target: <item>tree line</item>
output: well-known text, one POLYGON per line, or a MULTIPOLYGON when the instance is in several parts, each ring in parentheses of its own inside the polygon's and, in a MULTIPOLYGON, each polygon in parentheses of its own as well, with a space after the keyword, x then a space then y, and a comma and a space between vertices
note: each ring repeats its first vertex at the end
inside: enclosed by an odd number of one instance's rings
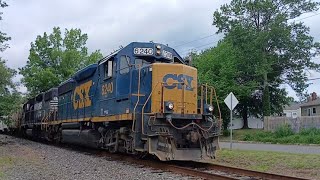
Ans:
MULTIPOLYGON (((287 93, 281 84, 288 84, 297 94, 300 99, 304 99, 308 85, 306 69, 320 71, 320 65, 311 59, 319 55, 320 45, 310 34, 310 28, 297 19, 305 14, 317 11, 320 3, 307 0, 292 1, 282 0, 233 0, 228 4, 223 5, 213 13, 213 25, 217 27, 217 34, 223 34, 224 38, 220 40, 216 47, 208 49, 198 54, 193 54, 193 64, 198 68, 200 81, 216 86, 220 99, 221 103, 231 90, 238 98, 240 102, 235 111, 241 116, 244 121, 244 128, 248 128, 248 116, 254 116, 262 117, 281 113, 283 108, 292 98, 287 97, 287 93)), ((225 119, 228 118, 226 106, 222 104, 223 110, 225 119)), ((225 128, 228 124, 228 121, 226 121, 225 128)))

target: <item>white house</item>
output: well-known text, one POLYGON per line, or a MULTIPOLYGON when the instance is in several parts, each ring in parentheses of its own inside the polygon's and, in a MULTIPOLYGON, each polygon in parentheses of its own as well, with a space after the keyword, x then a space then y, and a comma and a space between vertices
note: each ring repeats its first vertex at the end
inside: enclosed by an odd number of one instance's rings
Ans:
POLYGON ((5 122, 0 119, 0 132, 3 132, 8 129, 7 125, 4 123, 5 122))
POLYGON ((284 107, 283 111, 284 115, 285 116, 290 118, 294 118, 301 117, 301 109, 300 105, 302 104, 296 103, 292 103, 284 107))

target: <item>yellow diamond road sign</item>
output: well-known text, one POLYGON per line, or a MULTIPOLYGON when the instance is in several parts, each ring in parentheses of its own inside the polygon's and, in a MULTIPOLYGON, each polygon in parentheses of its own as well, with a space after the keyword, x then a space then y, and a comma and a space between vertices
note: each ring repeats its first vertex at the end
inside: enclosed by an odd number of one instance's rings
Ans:
POLYGON ((225 99, 224 101, 226 105, 227 105, 230 110, 233 110, 239 102, 232 92, 225 98, 225 99))

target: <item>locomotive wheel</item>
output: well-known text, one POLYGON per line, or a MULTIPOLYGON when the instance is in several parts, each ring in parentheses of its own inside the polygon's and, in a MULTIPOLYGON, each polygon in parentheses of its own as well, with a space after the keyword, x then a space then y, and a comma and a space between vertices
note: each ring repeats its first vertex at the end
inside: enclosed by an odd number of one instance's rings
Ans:
POLYGON ((115 130, 111 129, 106 133, 106 146, 109 151, 109 152, 114 153, 116 153, 118 150, 118 146, 119 138, 118 134, 115 130))
POLYGON ((54 141, 57 145, 58 144, 61 142, 62 138, 62 128, 60 127, 61 128, 57 127, 56 126, 56 130, 57 130, 54 136, 54 141))

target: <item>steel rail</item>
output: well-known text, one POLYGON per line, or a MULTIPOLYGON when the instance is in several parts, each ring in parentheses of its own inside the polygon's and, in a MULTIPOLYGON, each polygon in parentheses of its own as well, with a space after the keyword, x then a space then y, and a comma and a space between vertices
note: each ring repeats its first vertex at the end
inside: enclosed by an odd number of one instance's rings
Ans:
POLYGON ((238 179, 233 177, 232 177, 229 172, 228 175, 224 175, 206 172, 192 168, 179 166, 178 165, 168 164, 167 162, 163 162, 156 160, 142 159, 138 159, 128 155, 118 154, 111 154, 107 152, 104 152, 98 156, 106 157, 107 156, 114 160, 117 160, 131 163, 132 164, 140 165, 151 168, 158 169, 165 171, 167 171, 178 174, 190 176, 209 180, 233 180, 238 179))
POLYGON ((220 180, 228 180, 241 179, 241 177, 245 177, 253 179, 270 179, 293 180, 308 180, 303 178, 298 177, 294 177, 283 175, 268 173, 250 170, 239 168, 208 163, 198 162, 163 162, 156 160, 148 160, 138 159, 128 155, 118 154, 111 154, 107 152, 103 152, 103 156, 107 156, 113 159, 128 162, 134 164, 146 166, 151 168, 160 169, 165 171, 169 171, 174 173, 186 175, 209 180, 213 179, 220 180), (197 168, 202 170, 195 169, 197 168), (212 170, 212 172, 209 171, 212 170))
POLYGON ((291 180, 306 180, 306 179, 298 177, 286 176, 287 175, 274 174, 270 173, 262 172, 251 170, 239 168, 227 166, 215 164, 212 164, 208 166, 211 170, 215 170, 225 172, 239 174, 248 176, 253 177, 258 177, 266 179, 272 179, 291 180))

